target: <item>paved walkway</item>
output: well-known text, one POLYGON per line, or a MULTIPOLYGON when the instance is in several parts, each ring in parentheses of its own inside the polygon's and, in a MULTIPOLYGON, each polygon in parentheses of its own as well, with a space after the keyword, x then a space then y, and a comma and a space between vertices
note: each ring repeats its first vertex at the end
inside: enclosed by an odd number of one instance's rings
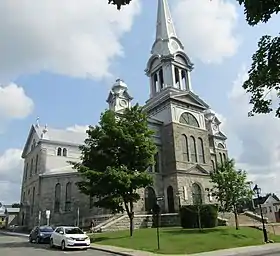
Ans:
MULTIPOLYGON (((187 254, 194 256, 250 256, 267 255, 278 252, 280 256, 280 243, 274 243, 272 244, 267 244, 255 246, 241 247, 229 249, 219 250, 208 252, 193 254, 187 254)), ((163 254, 158 254, 137 250, 106 245, 93 244, 91 246, 92 249, 111 253, 124 256, 155 256, 159 255, 163 256, 163 254)), ((2 233, 8 235, 26 237, 30 236, 27 234, 12 232, 0 231, 2 233)), ((164 256, 183 256, 178 254, 174 255, 169 255, 165 254, 164 256)))

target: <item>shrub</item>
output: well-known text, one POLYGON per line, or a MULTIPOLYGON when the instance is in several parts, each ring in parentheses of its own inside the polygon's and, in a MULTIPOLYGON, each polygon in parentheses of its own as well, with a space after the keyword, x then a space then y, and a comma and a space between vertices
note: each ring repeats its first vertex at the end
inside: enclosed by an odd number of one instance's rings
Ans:
MULTIPOLYGON (((181 226, 184 228, 198 228, 199 226, 198 222, 199 224, 198 206, 196 205, 189 205, 181 207, 180 212, 181 226)), ((200 215, 201 227, 203 228, 207 228, 216 227, 218 223, 217 219, 218 215, 218 207, 215 205, 210 204, 212 205, 203 205, 199 206, 200 208, 200 215)))

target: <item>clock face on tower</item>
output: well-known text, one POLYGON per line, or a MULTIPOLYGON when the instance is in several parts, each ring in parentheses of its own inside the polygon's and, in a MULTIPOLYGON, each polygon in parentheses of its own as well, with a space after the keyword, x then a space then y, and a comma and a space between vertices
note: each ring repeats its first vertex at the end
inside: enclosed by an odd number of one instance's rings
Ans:
POLYGON ((127 107, 127 101, 125 100, 121 100, 120 102, 120 106, 123 107, 127 107))
POLYGON ((213 126, 213 131, 218 131, 218 127, 215 123, 213 126))

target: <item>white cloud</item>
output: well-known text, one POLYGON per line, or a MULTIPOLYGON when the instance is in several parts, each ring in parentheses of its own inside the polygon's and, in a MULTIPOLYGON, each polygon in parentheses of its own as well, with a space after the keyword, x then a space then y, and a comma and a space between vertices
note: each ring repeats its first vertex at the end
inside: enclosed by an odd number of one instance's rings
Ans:
POLYGON ((252 107, 249 103, 250 95, 246 93, 242 86, 243 82, 248 78, 247 69, 244 65, 234 82, 229 97, 231 109, 227 122, 229 124, 232 133, 238 141, 241 146, 241 150, 235 156, 239 167, 248 171, 251 179, 260 184, 266 192, 275 192, 280 194, 280 190, 277 185, 280 184, 280 141, 279 137, 280 125, 280 120, 272 114, 255 115, 254 117, 248 117, 248 112, 252 107))
POLYGON ((134 17, 140 12, 140 6, 139 1, 134 1, 120 12, 116 10, 115 6, 109 5, 103 0, 73 0, 69 1, 65 0, 16 0, 12 1, 8 0, 2 0, 0 3, 0 14, 1 18, 0 29, 0 55, 2 60, 0 66, 0 80, 6 79, 11 80, 21 74, 31 72, 38 72, 43 70, 65 75, 80 77, 85 77, 90 76, 98 79, 109 75, 109 70, 111 62, 115 57, 123 56, 123 49, 120 42, 121 37, 131 29, 134 17))
POLYGON ((186 52, 192 56, 199 59, 205 63, 221 63, 224 58, 230 57, 235 54, 240 43, 239 37, 236 35, 234 30, 237 24, 238 17, 235 4, 227 0, 177 0, 173 12, 174 20, 178 29, 178 33, 184 44, 186 52))
POLYGON ((75 132, 79 132, 83 133, 81 132, 86 132, 87 129, 88 131, 89 126, 87 125, 84 126, 75 124, 76 125, 66 128, 66 130, 75 132))
POLYGON ((10 121, 14 119, 23 119, 27 117, 33 111, 34 105, 32 99, 28 97, 25 93, 24 89, 13 83, 6 86, 0 86, 0 132, 3 132, 10 121))
POLYGON ((13 148, 5 151, 0 157, 0 199, 2 203, 11 203, 20 201, 20 191, 21 183, 23 168, 23 161, 21 157, 22 150, 13 148))

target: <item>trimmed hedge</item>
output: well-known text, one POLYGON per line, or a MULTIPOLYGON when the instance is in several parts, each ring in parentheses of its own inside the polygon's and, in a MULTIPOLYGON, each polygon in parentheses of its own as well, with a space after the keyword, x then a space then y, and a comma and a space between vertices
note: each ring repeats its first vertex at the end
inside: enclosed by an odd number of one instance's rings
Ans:
POLYGON ((198 228, 199 226, 199 218, 198 209, 200 209, 200 215, 201 227, 204 228, 210 228, 215 227, 219 224, 217 219, 218 215, 218 206, 216 205, 210 204, 208 205, 199 205, 201 206, 193 205, 189 205, 181 207, 180 212, 181 226, 184 228, 198 228))

